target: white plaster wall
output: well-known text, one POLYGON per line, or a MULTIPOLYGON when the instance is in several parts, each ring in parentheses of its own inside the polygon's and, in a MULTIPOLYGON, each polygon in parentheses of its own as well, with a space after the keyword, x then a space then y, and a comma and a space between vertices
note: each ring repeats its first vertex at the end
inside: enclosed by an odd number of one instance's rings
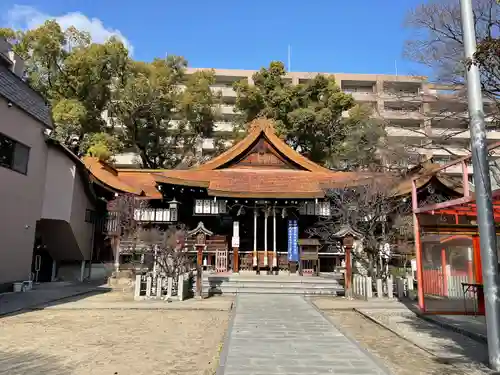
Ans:
POLYGON ((70 222, 71 217, 72 205, 74 192, 76 168, 74 161, 62 152, 50 146, 48 151, 46 179, 45 181, 43 207, 42 212, 42 218, 60 220, 70 222))
POLYGON ((89 198, 85 189, 84 184, 87 181, 83 181, 77 172, 77 177, 75 181, 72 197, 72 202, 70 222, 72 230, 81 252, 85 260, 91 259, 92 247, 93 224, 85 221, 86 209, 95 210, 95 208, 92 202, 89 198))
POLYGON ((30 147, 28 170, 27 176, 0 166, 0 285, 22 280, 26 280, 30 277, 36 223, 41 215, 43 202, 47 154, 43 125, 15 106, 8 107, 7 101, 0 97, 0 132, 30 147))

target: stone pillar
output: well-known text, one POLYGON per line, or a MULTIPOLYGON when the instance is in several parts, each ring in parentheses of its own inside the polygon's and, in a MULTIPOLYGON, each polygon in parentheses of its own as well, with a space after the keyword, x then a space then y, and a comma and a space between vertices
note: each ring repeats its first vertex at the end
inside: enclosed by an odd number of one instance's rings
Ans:
POLYGON ((393 297, 394 288, 393 277, 392 275, 387 278, 387 290, 388 298, 392 299, 394 296, 393 297))
POLYGON ((85 273, 86 261, 84 260, 83 259, 81 263, 80 276, 80 282, 83 282, 85 278, 85 273))
POLYGON ((114 262, 115 272, 117 273, 119 272, 120 262, 120 249, 119 238, 117 237, 115 237, 111 239, 111 241, 112 247, 114 251, 114 258, 115 256, 114 262))
POLYGON ((273 268, 277 269, 278 267, 277 250, 276 231, 276 210, 273 206, 273 268))
POLYGON ((140 299, 140 295, 141 289, 140 291, 141 285, 141 275, 136 275, 134 293, 134 300, 138 300, 140 299))
POLYGON ((373 296, 372 283, 372 279, 371 277, 367 277, 365 278, 366 288, 366 298, 372 298, 373 296))
POLYGON ((256 267, 258 266, 258 262, 257 245, 257 219, 258 215, 257 208, 254 208, 254 230, 253 249, 253 266, 256 267))
POLYGON ((266 210, 264 214, 264 267, 267 267, 268 265, 268 252, 267 248, 268 238, 268 228, 267 228, 269 212, 268 211, 266 207, 266 210))
POLYGON ((146 281, 146 297, 149 298, 151 297, 152 282, 152 278, 151 276, 147 276, 146 281))
POLYGON ((55 260, 53 260, 52 264, 51 281, 52 282, 54 282, 56 280, 57 266, 57 261, 55 260))
POLYGON ((162 277, 157 277, 156 284, 156 296, 157 298, 161 298, 162 296, 162 291, 163 281, 162 277))
POLYGON ((406 277, 407 283, 407 287, 408 291, 413 291, 414 289, 414 280, 413 276, 408 276, 406 277))
POLYGON ((184 274, 180 274, 178 278, 178 293, 177 291, 179 301, 183 301, 185 296, 185 292, 184 287, 185 287, 184 282, 184 274))
POLYGON ((377 293, 377 297, 379 298, 383 298, 384 295, 383 290, 383 283, 382 279, 377 279, 376 281, 377 293))

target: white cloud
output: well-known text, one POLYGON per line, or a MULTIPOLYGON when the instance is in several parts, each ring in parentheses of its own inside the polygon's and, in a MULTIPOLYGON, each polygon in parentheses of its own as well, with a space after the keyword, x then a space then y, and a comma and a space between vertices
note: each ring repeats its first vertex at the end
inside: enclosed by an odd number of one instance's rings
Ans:
POLYGON ((7 12, 7 23, 12 27, 22 29, 31 29, 41 25, 47 20, 52 19, 56 20, 64 30, 73 25, 79 30, 88 32, 91 36, 93 41, 98 43, 102 43, 113 36, 119 38, 129 50, 132 55, 133 47, 131 44, 119 30, 105 27, 102 21, 97 18, 90 18, 79 12, 73 12, 57 16, 45 14, 32 7, 28 6, 15 5, 7 12))

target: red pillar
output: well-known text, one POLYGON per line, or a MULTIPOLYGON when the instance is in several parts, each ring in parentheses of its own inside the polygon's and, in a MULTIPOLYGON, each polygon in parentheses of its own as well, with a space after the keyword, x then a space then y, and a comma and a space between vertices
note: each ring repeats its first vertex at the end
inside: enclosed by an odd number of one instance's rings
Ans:
POLYGON ((416 214, 414 214, 414 228, 415 248, 416 252, 417 274, 417 287, 418 301, 419 309, 423 312, 425 312, 425 305, 423 285, 424 281, 423 270, 422 251, 421 236, 420 232, 418 219, 416 214))
POLYGON ((442 278, 442 285, 443 289, 442 294, 444 296, 448 296, 448 281, 447 272, 446 253, 446 249, 442 247, 441 252, 441 258, 442 278))
POLYGON ((351 283, 352 279, 352 275, 351 254, 353 242, 353 241, 354 240, 345 238, 344 240, 345 256, 345 295, 348 297, 352 297, 352 287, 351 283))
MULTIPOLYGON (((474 257, 473 257, 475 269, 475 283, 483 285, 482 269, 481 260, 480 247, 480 243, 479 236, 473 236, 473 247, 474 257)), ((478 289, 477 297, 478 305, 478 314, 485 314, 485 308, 484 293, 482 288, 478 289)))

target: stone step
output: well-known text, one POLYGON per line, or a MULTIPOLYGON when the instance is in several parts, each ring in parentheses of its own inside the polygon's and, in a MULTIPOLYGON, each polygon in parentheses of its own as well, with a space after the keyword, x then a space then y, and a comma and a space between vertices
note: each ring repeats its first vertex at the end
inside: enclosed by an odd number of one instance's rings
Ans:
POLYGON ((209 276, 207 277, 203 277, 203 282, 222 283, 232 282, 237 283, 265 283, 288 284, 299 284, 303 285, 316 284, 320 285, 323 284, 327 285, 332 284, 339 284, 343 281, 331 278, 330 279, 314 277, 289 277, 285 276, 281 277, 264 276, 250 277, 219 276, 209 276))
POLYGON ((309 289, 318 289, 327 288, 343 289, 343 286, 338 283, 333 282, 329 283, 314 284, 312 283, 308 284, 294 283, 280 283, 246 282, 234 282, 232 281, 220 283, 204 281, 202 282, 203 287, 217 287, 222 286, 226 287, 243 288, 268 288, 291 289, 300 289, 304 288, 309 289))
POLYGON ((311 288, 291 289, 275 288, 248 288, 226 287, 222 287, 220 288, 216 288, 204 289, 204 293, 208 293, 209 295, 222 294, 226 295, 247 294, 260 294, 303 295, 325 295, 336 296, 344 291, 333 288, 323 288, 319 289, 311 288))

